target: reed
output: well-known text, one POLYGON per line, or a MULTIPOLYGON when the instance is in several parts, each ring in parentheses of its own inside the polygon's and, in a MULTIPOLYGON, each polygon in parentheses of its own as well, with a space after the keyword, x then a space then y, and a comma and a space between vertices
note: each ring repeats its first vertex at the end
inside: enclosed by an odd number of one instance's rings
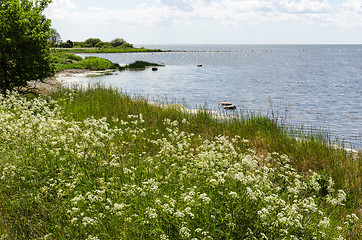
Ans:
POLYGON ((141 96, 132 97, 117 90, 97 87, 84 90, 60 90, 47 97, 39 97, 28 100, 14 93, 0 99, 0 152, 0 228, 3 239, 241 239, 257 238, 280 239, 359 239, 361 230, 360 216, 361 184, 361 154, 354 155, 342 149, 331 146, 325 138, 294 127, 278 124, 278 120, 249 113, 242 113, 216 118, 212 112, 204 108, 190 114, 181 104, 156 105, 141 96))

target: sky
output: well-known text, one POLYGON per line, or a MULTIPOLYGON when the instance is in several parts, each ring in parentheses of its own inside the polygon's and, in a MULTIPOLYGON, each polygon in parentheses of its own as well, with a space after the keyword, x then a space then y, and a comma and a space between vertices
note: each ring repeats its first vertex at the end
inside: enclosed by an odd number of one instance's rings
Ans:
POLYGON ((52 26, 60 33, 62 40, 83 41, 89 38, 99 38, 103 41, 109 41, 120 37, 133 44, 362 44, 362 0, 53 0, 46 10, 45 15, 52 20, 52 26))

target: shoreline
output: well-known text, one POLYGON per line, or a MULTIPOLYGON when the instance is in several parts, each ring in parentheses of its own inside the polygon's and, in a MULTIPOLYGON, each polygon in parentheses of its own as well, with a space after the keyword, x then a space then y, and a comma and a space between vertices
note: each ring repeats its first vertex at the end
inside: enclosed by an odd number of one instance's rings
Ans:
MULTIPOLYGON (((37 81, 33 81, 29 82, 29 86, 34 89, 39 93, 48 93, 56 90, 63 86, 82 86, 80 79, 83 80, 87 77, 100 76, 116 71, 115 69, 101 70, 77 69, 67 69, 56 73, 55 75, 44 80, 44 82, 37 81)), ((362 150, 357 148, 351 148, 340 146, 336 144, 331 144, 332 147, 336 149, 343 149, 347 152, 353 154, 356 158, 362 150)), ((231 117, 224 114, 215 111, 209 110, 208 112, 212 114, 216 119, 225 119, 231 117)), ((196 114, 198 110, 196 109, 189 109, 185 108, 181 111, 191 114, 196 114)), ((147 100, 146 99, 147 103, 154 106, 160 106, 167 107, 167 105, 163 105, 159 103, 147 100)), ((297 141, 303 141, 303 138, 297 137, 296 138, 297 141)), ((88 85, 86 83, 85 87, 88 85)))
POLYGON ((32 81, 28 83, 28 87, 29 87, 39 93, 48 93, 56 90, 60 87, 67 83, 70 83, 78 81, 82 78, 92 76, 100 76, 115 71, 114 69, 106 70, 100 70, 78 69, 67 69, 61 71, 54 74, 54 76, 46 78, 43 82, 39 81, 32 81))

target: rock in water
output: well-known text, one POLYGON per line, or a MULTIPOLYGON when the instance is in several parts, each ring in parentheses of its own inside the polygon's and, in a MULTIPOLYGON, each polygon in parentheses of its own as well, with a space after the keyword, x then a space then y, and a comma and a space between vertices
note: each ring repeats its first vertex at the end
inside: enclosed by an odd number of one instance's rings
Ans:
POLYGON ((233 105, 229 102, 219 102, 219 105, 224 106, 226 106, 233 105))
POLYGON ((224 106, 225 111, 226 110, 229 110, 236 109, 236 106, 234 105, 228 105, 224 106))

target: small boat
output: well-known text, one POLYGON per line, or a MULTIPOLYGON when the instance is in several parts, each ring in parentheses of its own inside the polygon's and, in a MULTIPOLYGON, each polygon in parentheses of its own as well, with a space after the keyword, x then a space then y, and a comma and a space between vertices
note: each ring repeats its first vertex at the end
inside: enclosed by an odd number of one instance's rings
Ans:
POLYGON ((158 71, 158 68, 157 67, 153 67, 152 70, 153 71, 158 71))
POLYGON ((197 64, 197 67, 202 67, 204 65, 200 64, 197 64))

